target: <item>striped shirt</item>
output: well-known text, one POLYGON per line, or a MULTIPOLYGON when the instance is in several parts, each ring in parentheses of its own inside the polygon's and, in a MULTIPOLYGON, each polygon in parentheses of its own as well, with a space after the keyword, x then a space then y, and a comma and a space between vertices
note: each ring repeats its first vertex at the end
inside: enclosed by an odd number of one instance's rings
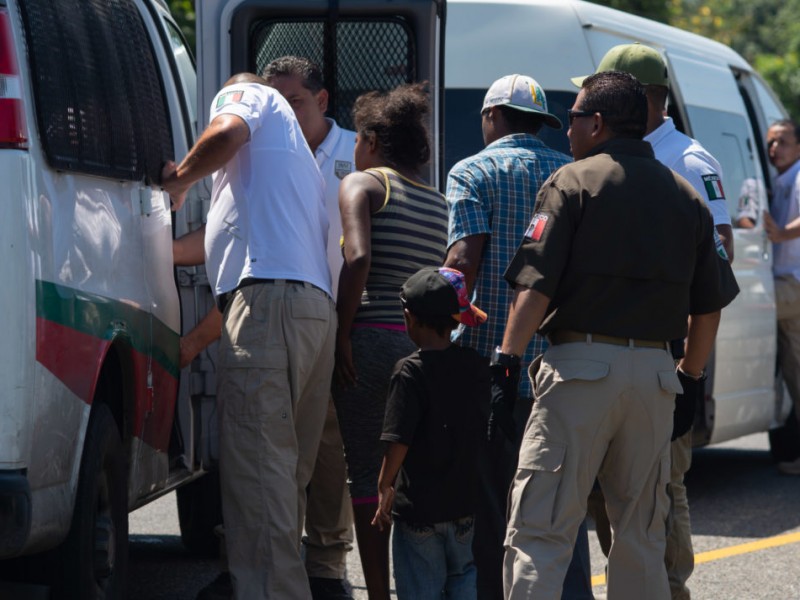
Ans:
MULTIPOLYGON (((527 134, 512 134, 495 141, 480 152, 459 162, 453 167, 448 176, 446 197, 450 212, 448 246, 468 236, 485 234, 489 236, 484 247, 471 301, 488 313, 487 322, 479 327, 460 327, 454 334, 461 344, 473 348, 486 357, 491 356, 492 349, 501 343, 507 319, 513 291, 504 281, 503 275, 520 242, 533 214, 536 196, 540 187, 551 174, 564 164, 571 162, 570 157, 547 147, 537 137, 527 134)), ((528 346, 522 362, 526 365, 545 349, 546 341, 536 334, 528 346)), ((523 375, 520 382, 520 396, 530 398, 532 394, 529 379, 523 375)))
POLYGON ((386 193, 384 204, 379 211, 371 215, 371 265, 361 303, 354 320, 355 324, 372 324, 403 325, 404 321, 399 296, 402 285, 408 277, 424 267, 443 265, 446 250, 448 211, 443 195, 434 188, 412 182, 390 168, 370 169, 383 177, 386 193))

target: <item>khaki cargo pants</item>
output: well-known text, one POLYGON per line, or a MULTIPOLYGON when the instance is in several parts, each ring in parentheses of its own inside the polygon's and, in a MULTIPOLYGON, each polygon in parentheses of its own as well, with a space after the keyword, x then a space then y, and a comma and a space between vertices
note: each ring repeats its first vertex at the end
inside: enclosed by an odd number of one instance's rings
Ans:
POLYGON ((775 278, 776 309, 778 336, 778 361, 783 378, 793 402, 797 418, 800 423, 800 281, 791 276, 783 276, 775 278))
POLYGON ((587 498, 597 476, 604 491, 614 535, 609 557, 608 599, 667 600, 670 594, 664 562, 665 542, 665 523, 668 507, 666 488, 670 475, 669 443, 675 394, 680 388, 671 355, 665 350, 582 342, 552 346, 529 369, 534 388, 535 402, 524 435, 515 479, 511 491, 504 571, 505 596, 511 600, 559 598, 579 526, 586 514, 587 498))
POLYGON ((341 579, 345 578, 347 552, 351 550, 354 539, 352 504, 347 483, 347 472, 344 454, 344 448, 332 397, 329 403, 316 463, 308 491, 307 509, 305 526, 306 534, 306 570, 309 577, 333 579, 341 579))
POLYGON ((278 282, 253 284, 236 292, 226 310, 219 352, 218 403, 220 418, 220 472, 227 555, 236 599, 309 600, 310 590, 300 552, 300 537, 305 509, 305 491, 311 477, 328 405, 332 372, 336 322, 334 303, 324 292, 307 284, 278 282))

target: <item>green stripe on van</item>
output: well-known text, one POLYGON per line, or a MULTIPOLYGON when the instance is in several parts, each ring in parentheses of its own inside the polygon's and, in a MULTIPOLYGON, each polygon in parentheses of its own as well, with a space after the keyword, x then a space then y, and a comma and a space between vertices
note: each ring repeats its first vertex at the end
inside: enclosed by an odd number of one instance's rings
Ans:
POLYGON ((36 316, 102 339, 111 340, 116 332, 125 331, 135 351, 150 356, 175 378, 179 376, 179 334, 138 306, 77 289, 45 281, 36 280, 36 316), (147 348, 147 332, 152 327, 152 348, 147 348))

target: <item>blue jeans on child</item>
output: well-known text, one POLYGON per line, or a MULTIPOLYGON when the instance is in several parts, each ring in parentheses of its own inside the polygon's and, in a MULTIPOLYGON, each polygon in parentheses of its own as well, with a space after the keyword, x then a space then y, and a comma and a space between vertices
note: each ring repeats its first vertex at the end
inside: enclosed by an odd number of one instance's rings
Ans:
POLYGON ((396 518, 394 523, 392 548, 394 571, 398 600, 440 600, 444 598, 456 600, 476 600, 476 572, 471 549, 474 530, 474 517, 470 516, 452 521, 432 524, 406 523, 396 518))

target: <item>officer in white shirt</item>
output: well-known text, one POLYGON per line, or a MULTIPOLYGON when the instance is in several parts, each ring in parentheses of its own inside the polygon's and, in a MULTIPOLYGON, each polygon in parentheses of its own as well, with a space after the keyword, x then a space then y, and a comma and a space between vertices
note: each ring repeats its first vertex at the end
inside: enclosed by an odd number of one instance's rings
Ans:
MULTIPOLYGON (((341 437, 333 403, 330 401, 316 464, 312 477, 306 512, 306 568, 314 600, 347 600, 351 598, 344 584, 347 552, 351 550, 354 538, 352 508, 346 480, 347 476, 341 437)), ((354 158, 355 132, 340 127, 333 119, 325 117, 328 106, 328 91, 323 87, 322 74, 317 65, 302 57, 287 56, 271 61, 263 71, 264 79, 286 98, 293 110, 325 181, 325 203, 329 221, 327 252, 334 298, 343 261, 340 243, 342 228, 339 214, 338 191, 340 180, 355 169, 354 158)), ((215 307, 199 325, 181 339, 181 365, 185 366, 201 351, 219 337, 222 317, 215 307)), ((175 241, 176 264, 191 265, 201 263, 203 229, 175 241), (193 242, 195 246, 194 257, 190 252, 193 242)), ((224 572, 202 591, 198 598, 229 594, 230 580, 228 573, 224 572)))
POLYGON ((205 264, 223 320, 217 391, 220 419, 220 475, 228 562, 237 599, 281 598, 306 600, 311 594, 300 552, 301 517, 305 514, 306 491, 314 466, 329 397, 336 323, 326 252, 328 223, 322 177, 287 100, 254 74, 240 74, 230 79, 212 102, 209 126, 179 166, 168 162, 162 173, 162 186, 170 193, 177 211, 192 184, 213 173, 212 201, 205 233, 205 264))
MULTIPOLYGON (((313 600, 347 600, 351 598, 344 585, 347 552, 353 548, 353 512, 348 488, 342 441, 335 408, 331 398, 315 468, 309 488, 305 527, 306 531, 306 568, 310 581, 313 600)), ((327 248, 334 298, 337 292, 339 275, 343 262, 340 240, 342 233, 338 199, 339 181, 354 170, 355 132, 341 128, 334 120, 324 117, 328 107, 328 91, 324 88, 321 70, 316 64, 303 57, 285 56, 268 63, 263 72, 264 79, 287 99, 293 109, 325 180, 326 188, 326 206, 330 224, 327 248)))

